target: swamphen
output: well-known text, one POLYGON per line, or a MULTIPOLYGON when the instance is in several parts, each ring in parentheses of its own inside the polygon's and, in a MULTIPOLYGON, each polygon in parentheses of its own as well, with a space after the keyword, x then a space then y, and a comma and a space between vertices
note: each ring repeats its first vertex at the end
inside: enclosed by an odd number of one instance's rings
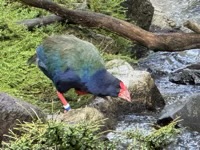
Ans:
MULTIPOLYGON (((82 40, 72 35, 61 35, 57 36, 53 36, 46 38, 40 46, 36 50, 36 61, 38 65, 41 70, 48 78, 52 80, 57 90, 57 94, 63 105, 66 111, 70 110, 70 106, 63 95, 63 93, 67 92, 69 89, 74 88, 77 94, 82 95, 80 94, 85 94, 89 93, 98 96, 105 96, 120 97, 128 101, 131 101, 130 95, 124 83, 109 73, 105 68, 103 60, 100 55, 98 51, 94 45, 88 42, 82 40)), ((32 58, 28 61, 30 62, 32 58)))

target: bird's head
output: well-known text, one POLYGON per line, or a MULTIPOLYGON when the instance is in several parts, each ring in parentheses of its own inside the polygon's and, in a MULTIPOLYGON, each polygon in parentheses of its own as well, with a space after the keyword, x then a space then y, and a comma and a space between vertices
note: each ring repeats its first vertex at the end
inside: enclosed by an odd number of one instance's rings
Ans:
POLYGON ((99 70, 91 77, 89 82, 87 82, 86 86, 89 92, 92 94, 99 96, 106 96, 119 97, 130 102, 131 102, 131 99, 130 94, 127 88, 122 81, 115 77, 111 74, 105 70, 99 70))
POLYGON ((120 88, 118 96, 119 97, 130 102, 131 102, 131 99, 130 94, 127 88, 121 80, 119 83, 120 88))

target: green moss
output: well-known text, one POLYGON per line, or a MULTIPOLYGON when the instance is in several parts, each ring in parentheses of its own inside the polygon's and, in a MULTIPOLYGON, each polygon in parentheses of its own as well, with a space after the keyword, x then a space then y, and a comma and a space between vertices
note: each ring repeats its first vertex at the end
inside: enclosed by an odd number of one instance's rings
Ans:
POLYGON ((24 27, 16 24, 16 21, 21 20, 25 18, 32 18, 38 16, 43 11, 26 7, 17 2, 9 3, 5 1, 1 0, 0 11, 1 15, 0 22, 0 62, 0 69, 1 67, 0 76, 1 83, 0 86, 0 91, 5 92, 17 97, 39 105, 45 107, 43 103, 46 98, 50 101, 56 98, 52 95, 56 92, 51 83, 36 66, 28 66, 26 63, 29 57, 35 53, 35 49, 40 43, 44 37, 54 33, 59 33, 65 28, 59 24, 50 25, 46 27, 38 28, 31 32, 24 27))
POLYGON ((131 64, 136 64, 137 62, 138 61, 134 59, 129 57, 129 56, 117 54, 119 55, 117 55, 104 53, 102 54, 105 61, 109 61, 115 59, 121 59, 126 61, 130 63, 131 64))
POLYGON ((125 19, 125 8, 121 6, 121 2, 122 4, 123 0, 89 0, 88 2, 89 6, 92 11, 102 13, 113 16, 114 17, 122 19, 125 19))
MULTIPOLYGON (((120 51, 120 49, 125 49, 129 45, 127 39, 125 43, 124 38, 118 37, 114 37, 115 35, 103 30, 95 30, 84 28, 78 26, 72 25, 64 26, 59 23, 57 23, 43 27, 38 28, 34 28, 32 31, 28 31, 26 27, 15 23, 21 20, 33 18, 49 14, 46 11, 39 9, 27 6, 15 1, 0 0, 0 12, 1 16, 0 21, 0 69, 1 67, 0 76, 1 83, 0 86, 0 91, 8 93, 16 97, 27 101, 37 105, 44 109, 51 110, 56 110, 61 108, 61 104, 58 99, 55 93, 56 91, 53 85, 49 79, 34 65, 28 66, 26 62, 35 52, 35 48, 40 44, 43 38, 52 34, 61 34, 65 33, 74 34, 81 38, 89 41, 94 43, 97 47, 101 44, 100 48, 105 55, 106 53, 107 43, 102 41, 95 41, 87 33, 88 30, 97 34, 101 33, 107 36, 111 36, 115 39, 109 48, 110 53, 115 53, 115 50, 120 51)), ((90 101, 91 95, 78 97, 72 90, 65 95, 70 101, 71 106, 74 108, 77 108, 90 101)), ((99 0, 101 1, 91 1, 89 2, 91 9, 97 11, 101 9, 106 10, 112 3, 116 3, 112 9, 117 8, 117 4, 119 4, 120 0, 114 1, 108 1, 107 5, 105 1, 99 0), (105 4, 103 5, 95 5, 98 3, 105 4)), ((55 1, 66 5, 71 8, 75 8, 75 2, 79 2, 76 0, 67 1, 63 0, 57 0, 55 1)), ((111 55, 105 56, 105 60, 109 60, 111 55)), ((123 58, 131 61, 132 60, 125 56, 119 57, 123 58)), ((115 11, 116 14, 120 12, 115 11)))
MULTIPOLYGON (((82 9, 88 9, 94 12, 106 14, 117 18, 124 19, 125 19, 125 13, 126 9, 120 5, 125 0, 87 0, 86 3, 87 6, 84 7, 87 7, 82 9)), ((68 8, 76 9, 80 7, 82 5, 84 5, 85 0, 53 0, 56 2, 67 7, 68 8)))

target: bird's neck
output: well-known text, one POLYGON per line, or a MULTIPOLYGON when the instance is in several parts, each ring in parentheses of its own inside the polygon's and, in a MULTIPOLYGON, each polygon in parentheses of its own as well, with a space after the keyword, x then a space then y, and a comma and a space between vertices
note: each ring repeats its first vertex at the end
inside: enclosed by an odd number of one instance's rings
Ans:
POLYGON ((119 80, 112 75, 105 69, 101 69, 99 70, 92 75, 89 80, 86 84, 86 86, 89 92, 95 95, 102 96, 108 95, 113 96, 117 96, 116 90, 115 92, 114 90, 112 94, 112 91, 108 91, 110 90, 110 87, 114 86, 118 84, 119 84, 119 80))

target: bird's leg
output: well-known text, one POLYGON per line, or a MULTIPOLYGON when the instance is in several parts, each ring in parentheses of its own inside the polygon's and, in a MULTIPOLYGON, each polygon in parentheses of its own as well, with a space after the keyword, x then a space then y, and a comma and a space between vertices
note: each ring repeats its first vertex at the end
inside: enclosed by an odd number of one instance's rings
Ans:
POLYGON ((69 104, 65 98, 63 94, 64 93, 61 93, 57 91, 58 98, 59 98, 62 103, 65 110, 68 111, 71 109, 70 105, 69 104))
POLYGON ((75 90, 75 92, 79 95, 85 95, 89 93, 83 91, 75 90))

